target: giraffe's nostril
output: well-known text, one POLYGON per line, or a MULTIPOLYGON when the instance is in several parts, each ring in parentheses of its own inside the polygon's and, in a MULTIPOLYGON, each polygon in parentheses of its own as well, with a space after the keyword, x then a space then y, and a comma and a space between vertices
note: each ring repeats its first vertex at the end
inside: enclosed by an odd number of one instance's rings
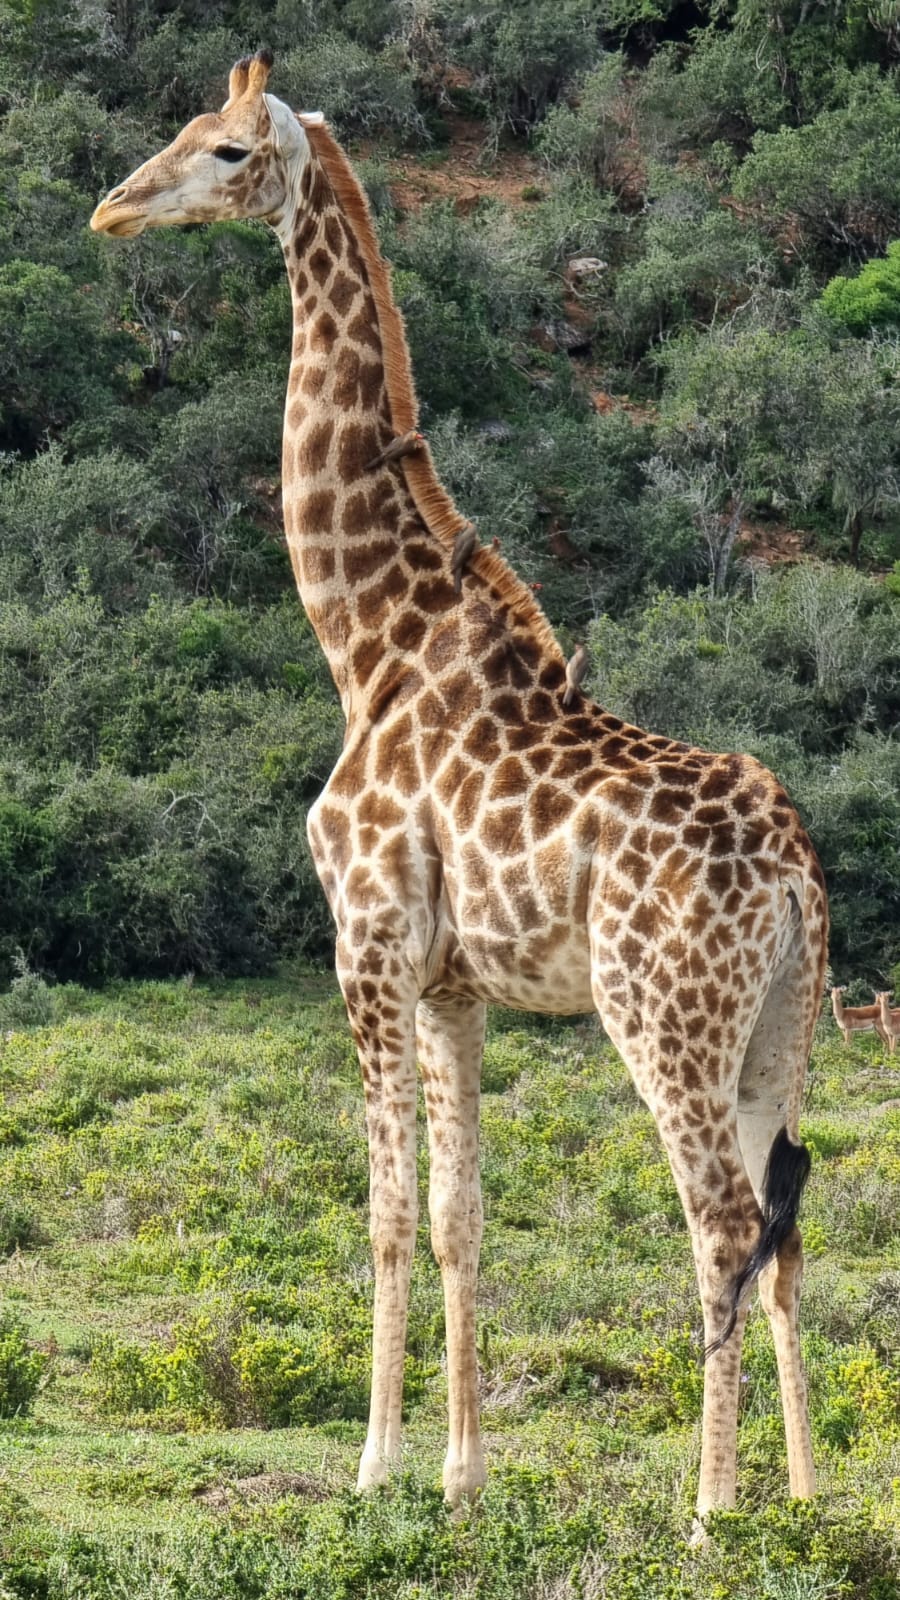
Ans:
POLYGON ((126 191, 126 185, 120 185, 110 191, 106 198, 107 204, 116 202, 124 198, 126 191))

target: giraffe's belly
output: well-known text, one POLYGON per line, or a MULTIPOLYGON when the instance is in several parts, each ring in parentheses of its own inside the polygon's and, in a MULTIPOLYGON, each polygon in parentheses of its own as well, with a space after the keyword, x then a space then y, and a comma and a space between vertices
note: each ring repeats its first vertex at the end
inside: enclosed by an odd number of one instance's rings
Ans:
MULTIPOLYGON (((487 822, 479 835, 460 844, 445 834, 443 857, 443 937, 437 945, 448 958, 440 963, 465 982, 467 990, 490 1003, 560 1015, 581 1013, 592 1010, 588 924, 588 909, 595 829, 557 830, 529 851, 508 848, 519 836, 489 831, 487 822)), ((511 831, 512 806, 503 812, 507 833, 511 831)))
POLYGON ((507 971, 498 972, 493 979, 486 980, 482 971, 478 994, 490 1004, 540 1013, 568 1016, 590 1012, 594 1008, 587 960, 579 971, 572 962, 564 968, 560 966, 536 978, 525 974, 518 976, 507 971))
POLYGON ((481 925, 452 929, 443 945, 448 955, 436 977, 438 986, 472 994, 492 1004, 550 1014, 569 1015, 593 1010, 587 929, 580 929, 521 932, 508 935, 481 925))

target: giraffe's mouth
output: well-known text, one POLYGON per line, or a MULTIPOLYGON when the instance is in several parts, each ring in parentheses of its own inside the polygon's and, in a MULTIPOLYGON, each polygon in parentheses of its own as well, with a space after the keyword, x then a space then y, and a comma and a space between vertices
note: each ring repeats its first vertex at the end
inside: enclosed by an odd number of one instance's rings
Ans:
POLYGON ((143 232, 147 224, 146 213, 134 210, 129 211, 123 204, 124 197, 114 190, 97 207, 90 220, 90 226, 93 231, 102 232, 115 237, 135 237, 143 232))
POLYGON ((102 230, 113 237, 135 237, 141 234, 145 228, 145 222, 143 218, 135 218, 133 219, 124 219, 108 225, 102 230))

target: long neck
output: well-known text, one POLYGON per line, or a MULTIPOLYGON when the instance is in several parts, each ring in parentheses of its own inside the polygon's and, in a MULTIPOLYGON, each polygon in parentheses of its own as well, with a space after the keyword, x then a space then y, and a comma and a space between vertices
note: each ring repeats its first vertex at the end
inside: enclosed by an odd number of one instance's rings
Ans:
POLYGON ((374 304, 365 271, 343 218, 324 184, 318 188, 327 202, 298 218, 292 239, 284 246, 293 306, 292 354, 284 423, 282 481, 285 530, 301 597, 328 661, 347 712, 352 674, 351 654, 365 632, 383 633, 390 601, 408 587, 408 574, 394 572, 385 587, 384 580, 399 552, 401 527, 415 512, 401 475, 396 469, 365 470, 392 437, 382 350, 374 304))
MULTIPOLYGON (((285 529, 300 595, 327 658, 346 713, 380 700, 413 673, 412 658, 443 614, 459 604, 450 569, 454 538, 464 519, 438 481, 428 451, 373 468, 369 465, 394 439, 416 426, 416 403, 403 330, 362 192, 343 154, 325 129, 310 130, 311 154, 299 183, 295 211, 279 227, 292 292, 293 344, 285 415, 282 482, 285 529)), ((494 591, 519 626, 533 629, 542 652, 560 657, 550 628, 530 593, 491 550, 480 550, 471 558, 469 572, 478 576, 482 593, 494 591)))

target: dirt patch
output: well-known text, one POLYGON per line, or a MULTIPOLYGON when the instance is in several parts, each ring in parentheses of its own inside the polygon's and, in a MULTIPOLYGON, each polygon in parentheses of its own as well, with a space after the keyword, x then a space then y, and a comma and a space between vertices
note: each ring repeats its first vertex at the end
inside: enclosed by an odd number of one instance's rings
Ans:
POLYGON ((810 538, 807 532, 791 528, 785 524, 774 522, 763 523, 743 518, 737 537, 736 545, 742 555, 767 565, 794 564, 802 559, 810 538))
POLYGON ((502 148, 493 154, 486 142, 485 124, 478 120, 451 113, 445 116, 450 130, 449 148, 445 160, 438 159, 443 152, 437 150, 433 161, 423 160, 421 155, 400 155, 391 161, 390 188, 395 205, 410 214, 431 201, 450 198, 459 214, 469 213, 481 199, 492 198, 514 207, 522 207, 541 197, 534 190, 546 191, 546 175, 534 156, 515 148, 502 148))
POLYGON ((633 401, 626 395, 617 395, 600 388, 591 388, 589 391, 592 404, 596 412, 603 415, 616 411, 623 411, 635 425, 656 421, 658 415, 656 407, 651 404, 643 404, 633 401))
POLYGON ((328 1499, 329 1491, 323 1483, 310 1475, 273 1472, 246 1477, 225 1485, 221 1485, 198 1491, 194 1499, 215 1511, 226 1512, 238 1506, 273 1503, 293 1496, 316 1503, 328 1499))

